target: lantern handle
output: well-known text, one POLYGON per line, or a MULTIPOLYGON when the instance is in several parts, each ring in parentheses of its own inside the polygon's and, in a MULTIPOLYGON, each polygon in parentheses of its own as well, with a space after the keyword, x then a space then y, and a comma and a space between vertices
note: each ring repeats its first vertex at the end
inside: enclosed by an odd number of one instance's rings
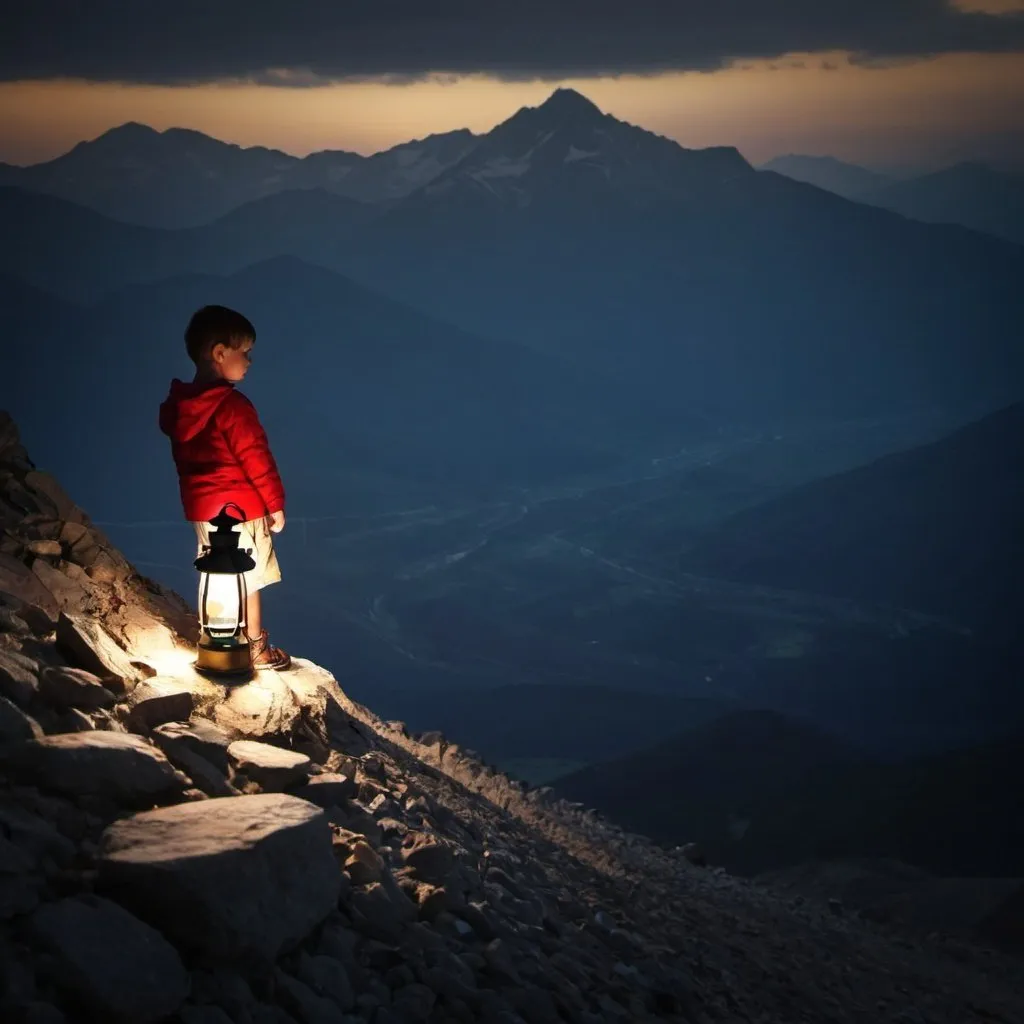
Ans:
POLYGON ((246 515, 244 509, 236 503, 230 502, 222 507, 220 514, 224 514, 230 508, 236 509, 240 514, 240 518, 242 522, 246 522, 246 515))

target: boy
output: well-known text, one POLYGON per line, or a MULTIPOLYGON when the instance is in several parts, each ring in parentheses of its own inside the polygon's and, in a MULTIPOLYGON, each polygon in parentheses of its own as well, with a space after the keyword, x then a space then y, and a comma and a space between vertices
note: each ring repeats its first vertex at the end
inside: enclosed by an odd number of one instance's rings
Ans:
POLYGON ((172 452, 179 477, 180 492, 186 518, 194 524, 200 550, 207 542, 207 523, 231 502, 243 512, 241 547, 250 547, 257 567, 245 574, 248 597, 246 613, 253 668, 285 670, 292 660, 284 651, 269 644, 267 631, 262 627, 260 589, 281 579, 271 536, 285 526, 285 494, 267 439, 253 404, 234 388, 249 368, 256 329, 244 315, 223 306, 211 305, 194 312, 185 333, 186 348, 197 369, 190 384, 174 378, 160 410, 160 428, 171 440, 172 452))

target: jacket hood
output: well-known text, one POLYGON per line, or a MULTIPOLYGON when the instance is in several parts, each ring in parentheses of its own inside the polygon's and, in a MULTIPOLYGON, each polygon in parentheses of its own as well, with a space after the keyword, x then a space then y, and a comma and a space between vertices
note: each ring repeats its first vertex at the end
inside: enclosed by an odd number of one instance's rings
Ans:
POLYGON ((205 428, 221 403, 232 393, 234 385, 226 381, 218 381, 211 383, 192 383, 174 379, 171 383, 168 396, 160 406, 159 424, 161 431, 175 441, 182 442, 191 440, 205 428))

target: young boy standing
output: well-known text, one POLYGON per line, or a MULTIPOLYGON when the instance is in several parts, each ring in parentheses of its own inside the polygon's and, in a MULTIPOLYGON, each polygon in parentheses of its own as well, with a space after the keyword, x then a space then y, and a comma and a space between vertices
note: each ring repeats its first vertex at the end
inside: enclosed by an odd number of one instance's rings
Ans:
POLYGON ((200 551, 208 542, 208 522, 230 503, 243 511, 241 546, 251 548, 256 567, 245 574, 248 597, 245 620, 254 669, 287 669, 292 661, 284 651, 271 645, 262 624, 260 589, 282 579, 271 537, 285 526, 285 493, 267 439, 253 404, 234 387, 248 372, 256 332, 251 322, 239 312, 213 304, 200 309, 192 316, 185 333, 186 348, 197 369, 191 383, 174 379, 160 408, 159 427, 170 438, 185 516, 195 528, 200 551))

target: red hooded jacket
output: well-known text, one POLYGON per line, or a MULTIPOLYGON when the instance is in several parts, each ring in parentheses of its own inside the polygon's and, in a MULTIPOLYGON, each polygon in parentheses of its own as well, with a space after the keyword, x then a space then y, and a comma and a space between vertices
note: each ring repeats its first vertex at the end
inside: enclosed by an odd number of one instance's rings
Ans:
POLYGON ((246 520, 256 519, 284 509, 285 493, 263 428, 253 404, 228 381, 201 384, 183 382, 176 379, 171 382, 169 394, 160 407, 159 427, 171 440, 172 452, 179 477, 180 492, 186 519, 193 521, 209 521, 229 502, 242 508, 246 520))

